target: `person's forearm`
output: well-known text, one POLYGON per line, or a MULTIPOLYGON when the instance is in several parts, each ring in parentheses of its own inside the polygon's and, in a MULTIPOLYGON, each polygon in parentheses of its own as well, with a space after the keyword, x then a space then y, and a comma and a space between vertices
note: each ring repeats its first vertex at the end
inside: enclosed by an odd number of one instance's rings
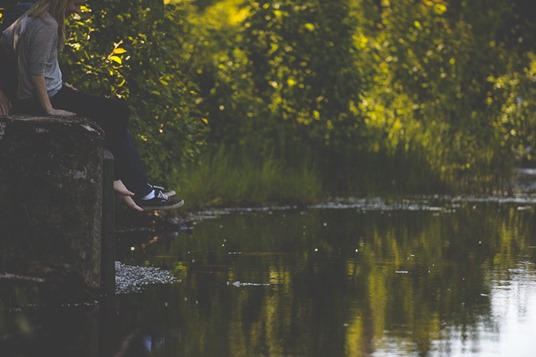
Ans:
POLYGON ((32 75, 32 79, 38 100, 42 108, 47 114, 51 114, 53 110, 52 103, 51 105, 50 99, 47 92, 45 79, 43 75, 32 75))
POLYGON ((38 100, 42 108, 47 115, 54 116, 60 116, 64 117, 69 116, 75 116, 76 114, 72 112, 60 109, 55 109, 52 105, 46 89, 46 85, 44 76, 40 75, 32 75, 32 80, 34 84, 35 89, 38 100))

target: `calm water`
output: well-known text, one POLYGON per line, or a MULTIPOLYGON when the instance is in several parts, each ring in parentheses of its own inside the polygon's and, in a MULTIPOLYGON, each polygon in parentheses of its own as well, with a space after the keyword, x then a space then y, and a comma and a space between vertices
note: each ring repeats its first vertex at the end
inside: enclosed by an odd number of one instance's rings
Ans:
POLYGON ((0 304, 0 356, 13 356, 229 356, 535 356, 536 347, 536 203, 529 200, 473 200, 399 202, 395 204, 377 200, 299 209, 223 212, 201 217, 191 232, 174 234, 130 233, 120 235, 118 258, 125 265, 158 267, 170 271, 176 283, 132 286, 114 298, 72 306, 44 306, 13 300, 0 304))

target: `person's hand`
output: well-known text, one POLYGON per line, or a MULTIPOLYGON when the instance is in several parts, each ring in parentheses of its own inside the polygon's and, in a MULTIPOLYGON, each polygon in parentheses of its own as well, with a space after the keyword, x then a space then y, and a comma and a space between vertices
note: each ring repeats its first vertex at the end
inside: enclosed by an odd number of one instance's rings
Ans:
POLYGON ((115 194, 116 192, 116 197, 124 203, 127 207, 135 210, 140 212, 144 212, 142 208, 138 206, 132 198, 135 194, 127 189, 121 180, 115 180, 113 183, 113 187, 115 194))
POLYGON ((11 112, 12 106, 11 102, 7 97, 1 89, 0 92, 0 116, 5 116, 10 114, 11 112))
POLYGON ((67 117, 76 116, 76 114, 75 113, 59 109, 55 109, 53 108, 47 111, 47 113, 48 115, 53 116, 62 116, 67 117))

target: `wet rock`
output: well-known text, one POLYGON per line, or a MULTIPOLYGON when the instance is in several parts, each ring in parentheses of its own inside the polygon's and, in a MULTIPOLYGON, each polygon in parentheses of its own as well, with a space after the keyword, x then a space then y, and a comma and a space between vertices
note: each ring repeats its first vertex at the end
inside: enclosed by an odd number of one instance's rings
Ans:
POLYGON ((147 266, 147 267, 126 265, 120 262, 116 262, 116 293, 120 294, 141 292, 144 286, 158 284, 168 284, 177 282, 177 279, 169 271, 156 267, 147 266))

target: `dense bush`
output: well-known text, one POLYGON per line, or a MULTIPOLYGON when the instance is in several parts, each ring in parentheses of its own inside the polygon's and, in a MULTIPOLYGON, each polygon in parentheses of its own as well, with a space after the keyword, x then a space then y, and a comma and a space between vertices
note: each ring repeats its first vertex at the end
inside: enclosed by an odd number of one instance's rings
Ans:
POLYGON ((102 95, 121 97, 128 101, 132 114, 131 126, 151 176, 156 180, 168 183, 178 180, 183 167, 197 157, 205 139, 206 120, 196 107, 196 103, 200 100, 197 86, 190 78, 191 57, 194 40, 188 14, 193 10, 186 5, 164 5, 160 0, 129 1, 119 0, 102 2, 89 0, 80 18, 71 20, 71 30, 62 65, 66 81, 87 92, 102 95))
POLYGON ((200 52, 211 62, 201 61, 197 83, 202 85, 205 111, 210 112, 211 142, 240 145, 255 152, 275 154, 293 165, 304 155, 313 156, 321 172, 337 172, 360 190, 369 189, 363 178, 367 176, 372 183, 399 181, 391 188, 437 190, 439 183, 466 189, 493 189, 503 184, 515 157, 530 157, 531 129, 534 125, 530 92, 535 80, 530 75, 530 28, 535 24, 524 13, 528 2, 496 0, 492 3, 479 1, 408 0, 392 1, 341 0, 321 1, 235 1, 225 0, 206 7, 201 14, 208 46, 200 52), (225 8, 227 16, 214 20, 215 10, 225 8), (242 21, 230 22, 226 19, 239 17, 242 21))
POLYGON ((183 168, 193 171, 191 163, 214 166, 214 157, 227 162, 221 147, 247 162, 270 160, 292 177, 292 170, 309 173, 343 190, 366 192, 373 189, 437 191, 444 188, 493 189, 503 184, 515 159, 534 161, 535 120, 535 20, 529 15, 534 7, 529 0, 279 0, 224 0, 170 1, 166 5, 160 0, 89 0, 83 16, 70 22, 71 35, 62 61, 67 81, 89 92, 126 98, 132 107, 134 132, 153 176, 164 181, 184 179, 183 168), (208 154, 198 155, 208 147, 208 154))

